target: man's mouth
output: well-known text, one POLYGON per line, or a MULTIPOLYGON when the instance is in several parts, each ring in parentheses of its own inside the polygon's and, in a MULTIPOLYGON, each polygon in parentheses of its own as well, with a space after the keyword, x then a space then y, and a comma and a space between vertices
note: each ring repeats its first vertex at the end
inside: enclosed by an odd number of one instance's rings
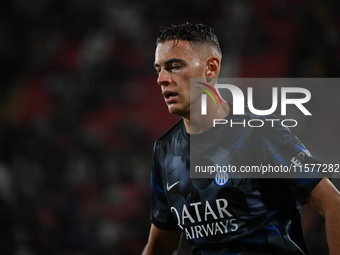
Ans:
POLYGON ((169 99, 175 97, 177 95, 172 94, 174 95, 170 95, 165 98, 169 99))
POLYGON ((164 90, 163 95, 165 99, 166 103, 170 103, 174 101, 178 96, 178 94, 172 91, 165 91, 164 90))

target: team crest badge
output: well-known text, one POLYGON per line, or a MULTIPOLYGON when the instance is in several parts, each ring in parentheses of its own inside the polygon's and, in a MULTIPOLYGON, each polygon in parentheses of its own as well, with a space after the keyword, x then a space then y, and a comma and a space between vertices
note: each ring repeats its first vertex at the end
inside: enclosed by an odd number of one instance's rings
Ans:
POLYGON ((214 180, 216 185, 218 186, 222 186, 226 184, 227 183, 229 179, 228 174, 227 172, 219 171, 220 172, 216 172, 214 180))

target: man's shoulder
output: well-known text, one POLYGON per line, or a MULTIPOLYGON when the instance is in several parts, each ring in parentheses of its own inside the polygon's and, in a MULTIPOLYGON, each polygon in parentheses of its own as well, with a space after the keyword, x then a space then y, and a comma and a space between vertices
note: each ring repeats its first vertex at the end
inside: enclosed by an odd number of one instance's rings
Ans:
POLYGON ((171 140, 175 137, 179 135, 181 135, 183 126, 184 124, 182 119, 179 121, 168 130, 162 135, 157 139, 155 143, 166 142, 171 140))
POLYGON ((185 134, 183 134, 184 125, 183 120, 180 120, 166 132, 160 137, 155 141, 153 150, 158 156, 162 155, 162 157, 166 157, 175 153, 175 154, 179 152, 180 151, 184 152, 187 148, 188 143, 188 139, 185 138, 185 134))

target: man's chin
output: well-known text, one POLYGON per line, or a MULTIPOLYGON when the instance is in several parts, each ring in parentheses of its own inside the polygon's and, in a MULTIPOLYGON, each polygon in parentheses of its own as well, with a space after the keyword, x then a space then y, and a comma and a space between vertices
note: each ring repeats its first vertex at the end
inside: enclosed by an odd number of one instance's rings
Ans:
POLYGON ((175 105, 168 105, 168 111, 172 114, 180 116, 182 116, 182 112, 179 108, 174 106, 175 105))
POLYGON ((168 107, 169 112, 174 115, 178 115, 181 116, 180 111, 169 108, 168 107))
POLYGON ((169 112, 174 115, 178 115, 177 116, 186 118, 190 116, 190 113, 186 113, 186 112, 180 109, 173 107, 168 107, 169 112))

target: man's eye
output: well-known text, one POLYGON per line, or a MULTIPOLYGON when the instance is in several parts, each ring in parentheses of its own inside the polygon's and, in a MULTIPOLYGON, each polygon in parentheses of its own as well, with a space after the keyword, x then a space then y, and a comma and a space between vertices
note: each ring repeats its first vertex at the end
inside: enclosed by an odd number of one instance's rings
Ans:
POLYGON ((171 70, 178 70, 182 67, 180 66, 173 66, 172 65, 171 70))

